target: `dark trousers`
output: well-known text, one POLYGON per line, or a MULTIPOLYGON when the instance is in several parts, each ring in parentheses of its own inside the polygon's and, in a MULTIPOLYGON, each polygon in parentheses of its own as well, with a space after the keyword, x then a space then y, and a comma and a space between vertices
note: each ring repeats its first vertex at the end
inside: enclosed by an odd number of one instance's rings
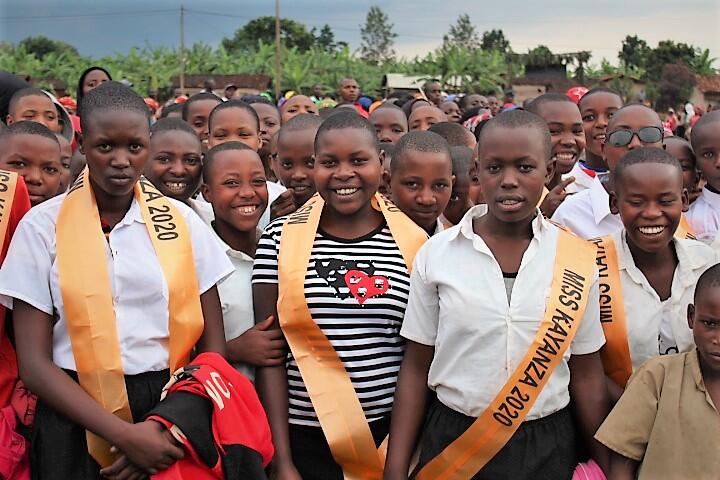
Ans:
MULTIPOLYGON (((569 409, 566 408, 551 415, 535 420, 523 422, 508 442, 472 479, 477 480, 560 480, 571 479, 576 463, 576 437, 569 409)), ((470 427, 476 419, 462 414, 453 410, 436 400, 431 406, 420 441, 420 458, 415 473, 436 456, 470 427)))

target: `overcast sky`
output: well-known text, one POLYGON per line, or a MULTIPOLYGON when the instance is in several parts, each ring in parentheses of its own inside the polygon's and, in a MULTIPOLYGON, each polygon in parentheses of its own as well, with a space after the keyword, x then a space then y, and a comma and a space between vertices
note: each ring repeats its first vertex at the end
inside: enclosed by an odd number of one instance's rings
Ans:
MULTIPOLYGON (((360 46, 360 27, 371 4, 380 4, 389 17, 397 34, 395 49, 400 56, 423 55, 440 44, 443 36, 460 13, 468 13, 479 32, 501 27, 516 52, 523 52, 544 43, 555 52, 590 50, 593 54, 591 63, 598 64, 603 57, 616 64, 621 41, 628 34, 637 34, 653 47, 661 39, 670 39, 710 49, 714 57, 720 57, 720 0, 607 0, 595 2, 558 0, 504 0, 493 2, 485 0, 386 0, 380 2, 337 0, 282 0, 281 15, 315 27, 328 23, 333 27, 337 39, 347 41, 354 50, 360 46), (588 5, 594 6, 593 10, 583 10, 588 5)), ((71 0, 0 0, 0 41, 16 42, 28 36, 41 34, 71 43, 82 53, 96 57, 116 52, 127 52, 131 46, 158 45, 179 46, 179 9, 182 2, 188 11, 186 15, 186 43, 200 42, 216 45, 253 17, 275 14, 273 0, 71 0)))

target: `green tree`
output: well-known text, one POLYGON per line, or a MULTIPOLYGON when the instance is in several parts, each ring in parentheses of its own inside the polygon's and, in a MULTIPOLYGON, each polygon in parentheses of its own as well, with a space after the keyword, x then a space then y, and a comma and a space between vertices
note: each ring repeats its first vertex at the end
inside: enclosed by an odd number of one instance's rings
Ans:
POLYGON ((645 40, 641 39, 636 35, 631 36, 629 35, 623 40, 621 50, 618 55, 621 65, 627 69, 632 67, 644 69, 648 63, 648 58, 652 49, 650 48, 645 40))
POLYGON ((486 51, 497 51, 503 53, 510 51, 510 42, 506 38, 502 29, 497 30, 493 29, 483 33, 481 41, 481 48, 486 51))
POLYGON ((683 64, 667 64, 663 66, 660 80, 657 85, 657 92, 656 107, 659 111, 663 111, 670 107, 675 108, 686 101, 690 96, 695 82, 693 73, 687 65, 683 64))
POLYGON ((671 40, 664 40, 659 42, 657 47, 651 50, 646 67, 647 77, 653 81, 660 81, 663 71, 664 66, 668 64, 683 64, 689 67, 694 65, 696 58, 696 52, 693 47, 684 43, 676 43, 671 40))
POLYGON ((458 18, 455 25, 451 25, 449 31, 443 38, 443 49, 448 49, 452 47, 456 47, 465 48, 471 50, 476 49, 480 47, 480 41, 476 29, 467 13, 462 13, 458 18))
POLYGON ((525 65, 531 67, 546 67, 557 63, 557 58, 547 46, 543 45, 539 45, 533 49, 529 50, 525 58, 525 65))
MULTIPOLYGON (((237 30, 232 38, 224 38, 221 43, 226 50, 230 52, 234 52, 242 50, 255 50, 260 42, 270 44, 275 42, 275 17, 271 16, 264 16, 252 20, 237 30)), ((290 48, 295 47, 302 51, 305 51, 312 47, 315 42, 315 38, 312 33, 308 31, 305 25, 294 20, 282 18, 280 22, 281 40, 284 45, 290 48)))
POLYGON ((696 49, 696 56, 693 63, 692 68, 694 72, 700 75, 713 75, 717 73, 717 69, 715 69, 713 65, 717 60, 716 58, 710 56, 710 52, 709 49, 696 49))
POLYGON ((42 60, 48 53, 65 54, 71 54, 78 55, 78 51, 71 45, 61 41, 53 40, 42 35, 28 37, 19 42, 19 46, 24 48, 27 53, 35 55, 38 59, 42 60))
POLYGON ((311 32, 315 37, 315 45, 317 46, 326 52, 330 53, 334 53, 342 49, 347 46, 347 42, 335 40, 335 36, 333 31, 329 25, 326 24, 320 29, 319 34, 315 35, 315 27, 311 32))
POLYGON ((390 23, 388 17, 379 6, 371 6, 366 17, 365 25, 361 27, 361 55, 363 59, 372 64, 381 65, 393 60, 396 55, 393 48, 394 40, 397 36, 393 31, 393 24, 390 23))

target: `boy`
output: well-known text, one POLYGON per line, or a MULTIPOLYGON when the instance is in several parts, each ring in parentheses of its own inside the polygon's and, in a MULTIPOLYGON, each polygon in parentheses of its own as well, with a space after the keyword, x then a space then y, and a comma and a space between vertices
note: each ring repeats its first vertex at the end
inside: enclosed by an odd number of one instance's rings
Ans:
POLYGON ((419 131, 406 134, 396 143, 393 159, 390 165, 390 172, 385 182, 389 185, 389 195, 397 207, 431 236, 443 230, 443 226, 439 219, 449 202, 454 181, 450 151, 446 141, 436 133, 419 131))
POLYGON ((376 131, 379 142, 396 143, 408 130, 408 121, 402 109, 391 104, 387 104, 377 108, 370 114, 369 119, 376 131))
POLYGON ((700 276, 695 289, 694 304, 687 305, 687 323, 692 331, 696 349, 685 353, 653 358, 635 373, 622 397, 594 437, 613 451, 609 480, 694 479, 715 479, 720 469, 720 417, 718 410, 720 397, 720 265, 714 265, 700 276))
POLYGON ((470 148, 463 146, 452 146, 450 150, 452 161, 452 171, 454 178, 453 186, 449 202, 443 213, 441 220, 446 227, 452 226, 458 224, 466 213, 474 204, 470 197, 471 172, 475 166, 473 160, 473 152, 470 148))
POLYGON ((437 107, 429 105, 423 105, 413 109, 408 118, 409 130, 411 131, 420 130, 422 131, 427 130, 434 124, 442 122, 447 122, 447 116, 437 107))
MULTIPOLYGON (((590 188, 573 195, 563 201, 552 216, 553 220, 567 227, 574 233, 584 239, 597 238, 615 233, 623 227, 620 217, 609 210, 609 191, 613 189, 602 182, 600 178, 596 177, 590 188)), ((629 104, 616 111, 607 125, 607 137, 602 147, 605 160, 611 173, 618 162, 628 151, 646 146, 662 148, 663 134, 662 123, 657 113, 642 104, 629 104)))
POLYGON ((698 168, 707 182, 700 196, 690 209, 687 215, 688 220, 694 233, 699 240, 717 247, 717 234, 720 217, 720 168, 718 168, 718 158, 720 158, 720 111, 713 111, 702 116, 692 129, 691 136, 691 144, 697 159, 698 168))
MULTIPOLYGON (((480 181, 487 204, 473 207, 459 224, 433 237, 418 251, 412 273, 408 309, 400 333, 407 341, 395 398, 385 479, 406 479, 412 451, 420 436, 419 479, 452 478, 495 479, 570 478, 575 467, 576 434, 568 405, 572 397, 585 443, 600 466, 607 466, 607 452, 591 436, 607 414, 608 404, 599 350, 605 341, 599 321, 598 290, 594 251, 590 246, 544 219, 536 207, 549 172, 550 136, 542 118, 518 109, 493 118, 482 131, 479 151, 480 181), (565 337, 561 349, 541 347, 548 341, 545 333, 562 323, 558 333, 565 336, 571 326, 574 337, 565 337), (555 356, 557 369, 537 371, 534 357, 539 351, 555 356), (552 315, 569 312, 562 290, 573 296, 572 319, 559 320, 552 315), (421 432, 429 388, 437 394, 421 432), (570 271, 581 272, 571 288, 565 279, 570 271), (462 435, 469 449, 453 442, 462 435)), ((544 356, 540 362, 547 366, 550 357, 544 356)))
POLYGON ((8 114, 5 120, 8 125, 21 121, 34 121, 43 124, 53 132, 59 131, 59 127, 58 112, 54 104, 48 95, 40 89, 34 88, 25 88, 14 93, 10 100, 8 110, 8 114))
POLYGON ((21 121, 12 124, 0 132, 0 169, 17 172, 24 178, 32 205, 35 206, 57 195, 60 185, 61 178, 60 147, 57 137, 43 124, 31 121, 21 121))
POLYGON ((471 149, 474 149, 477 143, 476 139, 473 133, 461 125, 455 123, 445 122, 440 122, 431 126, 428 130, 437 133, 447 141, 450 147, 460 146, 464 146, 471 149))

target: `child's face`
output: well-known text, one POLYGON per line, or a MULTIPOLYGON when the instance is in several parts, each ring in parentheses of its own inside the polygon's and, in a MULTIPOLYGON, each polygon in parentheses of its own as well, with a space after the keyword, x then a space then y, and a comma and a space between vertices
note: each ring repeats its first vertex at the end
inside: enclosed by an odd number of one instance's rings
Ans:
POLYGON ((488 98, 478 94, 472 94, 468 95, 465 101, 465 111, 468 111, 476 107, 487 108, 489 107, 489 103, 488 98))
POLYGON ((689 144, 683 140, 676 137, 669 137, 664 140, 665 149, 679 161, 682 167, 683 175, 683 187, 688 190, 689 194, 697 189, 699 177, 696 167, 696 159, 689 144))
POLYGON ((620 215, 626 230, 628 241, 641 250, 650 253, 658 252, 667 247, 671 241, 680 222, 682 212, 687 210, 689 204, 687 194, 683 188, 681 172, 674 166, 667 164, 634 164, 623 169, 621 178, 617 179, 610 196, 611 213, 620 215))
POLYGON ((471 178, 467 171, 463 174, 455 175, 455 180, 449 202, 444 211, 444 215, 447 220, 454 225, 458 224, 465 214, 474 204, 470 197, 470 192, 471 178))
POLYGON ((603 146, 603 154, 609 169, 613 171, 615 167, 622 157, 630 151, 642 147, 650 147, 663 148, 662 137, 662 126, 658 115, 650 109, 641 105, 637 105, 624 108, 616 113, 608 124, 607 131, 607 137, 603 146), (614 145, 612 140, 614 139, 614 133, 625 130, 636 132, 647 127, 656 127, 648 131, 654 134, 653 141, 648 140, 642 141, 638 134, 634 134, 629 144, 625 145, 614 145))
POLYGON ((247 150, 227 150, 216 153, 214 157, 210 177, 202 186, 203 195, 212 205, 216 221, 220 221, 231 226, 236 230, 245 232, 254 231, 268 203, 268 193, 264 168, 257 153, 247 150))
POLYGON ((91 70, 85 77, 83 83, 82 89, 85 94, 92 90, 98 86, 102 83, 109 81, 109 77, 104 71, 100 70, 91 70))
POLYGON ((483 140, 479 147, 479 180, 483 198, 488 207, 488 213, 503 223, 514 223, 526 221, 533 218, 547 179, 552 172, 540 132, 523 128, 492 127, 491 131, 483 135, 483 140))
POLYGON ((424 105, 412 111, 408 121, 410 131, 416 131, 414 130, 424 131, 428 130, 434 124, 447 121, 447 118, 443 112, 435 106, 424 105))
POLYGON ((553 159, 556 163, 557 171, 561 174, 566 174, 572 170, 581 152, 585 149, 586 143, 582 120, 579 110, 575 104, 570 102, 548 102, 541 105, 538 114, 547 122, 552 140, 552 151, 553 159))
POLYGON ((588 151, 597 156, 602 158, 602 146, 605 141, 607 131, 607 127, 609 120, 618 109, 623 105, 621 99, 616 95, 609 92, 597 92, 580 101, 580 109, 586 141, 588 151))
POLYGON ((277 110, 274 106, 263 103, 255 103, 251 105, 258 115, 260 122, 260 136, 263 142, 259 152, 260 156, 267 157, 270 153, 270 142, 272 138, 280 129, 280 118, 277 110))
POLYGON ((391 198, 397 207, 418 225, 430 233, 435 229, 437 218, 443 213, 449 202, 453 186, 452 165, 451 159, 447 153, 429 152, 423 152, 412 150, 406 150, 400 158, 396 157, 395 161, 397 165, 392 173, 389 181, 391 198))
POLYGON ((59 123, 57 110, 50 98, 45 95, 30 95, 19 99, 16 103, 12 112, 8 112, 7 121, 8 125, 20 121, 32 121, 43 124, 53 132, 59 131, 59 123))
POLYGON ((281 108, 281 114, 282 124, 297 116, 303 114, 319 115, 319 111, 317 106, 309 97, 302 95, 297 95, 292 97, 286 102, 285 102, 281 108))
POLYGON ((238 141, 244 143, 254 150, 258 151, 262 143, 255 119, 252 116, 249 112, 242 108, 226 108, 216 112, 213 116, 209 140, 209 147, 213 147, 229 141, 238 141))
POLYGON ((315 153, 315 181, 316 189, 328 205, 340 215, 352 216, 368 206, 380 183, 382 171, 382 166, 374 140, 366 130, 357 128, 343 128, 327 131, 322 134, 315 153))
POLYGON ((195 193, 200 182, 202 167, 201 158, 202 152, 200 143, 197 138, 188 133, 180 131, 162 131, 152 135, 150 142, 150 156, 145 168, 145 175, 158 189, 164 195, 185 202, 195 193))
POLYGON ((38 135, 23 134, 9 136, 0 148, 0 169, 16 172, 24 178, 32 206, 37 205, 53 197, 58 193, 61 177, 60 149, 57 143, 51 139, 38 135))
POLYGON ((90 177, 97 194, 102 193, 110 197, 125 197, 132 194, 134 186, 144 169, 149 156, 150 135, 148 118, 137 112, 117 110, 103 110, 92 114, 92 122, 86 122, 91 126, 83 131, 82 148, 90 173, 90 177))
POLYGON ((197 134, 201 140, 203 147, 203 151, 207 151, 208 147, 208 139, 209 135, 208 124, 209 115, 213 108, 219 104, 219 100, 209 99, 194 101, 188 106, 187 121, 197 134))
POLYGON ((296 206, 302 205, 315 193, 314 172, 314 143, 315 131, 311 129, 297 131, 284 132, 278 144, 278 150, 274 170, 285 187, 292 189, 296 206))
POLYGON ((443 111, 447 117, 448 121, 454 123, 459 123, 461 119, 461 112, 459 107, 456 102, 449 101, 441 104, 439 108, 443 111))
POLYGON ((716 286, 708 286, 694 305, 690 304, 688 308, 688 323, 693 332, 694 341, 697 347, 702 367, 716 373, 720 372, 720 288, 716 286))
POLYGON ((695 153, 697 161, 697 166, 710 186, 716 189, 720 188, 720 121, 716 121, 705 124, 693 132, 693 149, 695 153))
POLYGON ((499 113, 500 107, 499 101, 498 101, 497 97, 493 96, 489 96, 487 97, 488 103, 488 107, 491 111, 492 115, 495 116, 499 113))
POLYGON ((396 143, 407 131, 407 123, 404 112, 398 108, 385 107, 374 110, 369 119, 375 129, 377 136, 379 142, 383 142, 396 143))
POLYGON ((66 191, 69 185, 71 177, 71 168, 70 170, 71 163, 72 151, 70 143, 62 135, 57 135, 58 141, 60 144, 60 150, 61 156, 60 160, 61 164, 60 177, 60 184, 58 192, 59 193, 66 191))

